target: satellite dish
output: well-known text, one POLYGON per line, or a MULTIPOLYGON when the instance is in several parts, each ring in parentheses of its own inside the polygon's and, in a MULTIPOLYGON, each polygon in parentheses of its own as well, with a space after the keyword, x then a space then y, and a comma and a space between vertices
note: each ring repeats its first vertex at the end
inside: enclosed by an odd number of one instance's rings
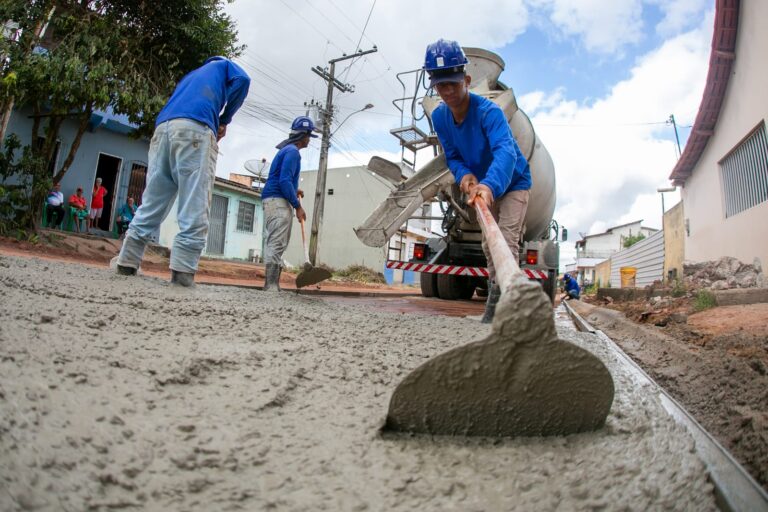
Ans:
POLYGON ((250 173, 257 176, 261 177, 265 172, 267 168, 267 162, 265 158, 260 159, 253 159, 247 160, 244 164, 244 168, 250 173))
POLYGON ((244 164, 245 170, 257 178, 253 181, 253 188, 261 189, 266 181, 269 168, 266 158, 256 159, 247 160, 244 164))

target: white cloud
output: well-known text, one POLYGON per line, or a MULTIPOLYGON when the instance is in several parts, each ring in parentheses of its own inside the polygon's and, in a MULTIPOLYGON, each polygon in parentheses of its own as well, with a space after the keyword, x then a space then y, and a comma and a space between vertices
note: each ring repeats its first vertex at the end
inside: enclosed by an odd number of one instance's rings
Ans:
MULTIPOLYGON (((240 170, 244 161, 253 158, 273 158, 276 145, 288 130, 289 120, 304 113, 303 103, 313 98, 325 102, 326 83, 310 70, 315 66, 328 66, 328 60, 354 51, 372 4, 348 0, 238 0, 227 7, 228 13, 237 21, 240 41, 249 47, 240 60, 253 79, 248 100, 253 105, 249 113, 244 109, 235 116, 233 124, 222 144, 217 172, 221 177, 240 170)), ((346 144, 342 143, 331 151, 331 163, 354 160, 340 153, 342 145, 363 151, 379 150, 396 152, 399 147, 395 138, 388 134, 389 129, 400 126, 399 113, 391 104, 393 99, 403 95, 402 86, 395 77, 395 73, 421 67, 426 45, 442 37, 456 39, 464 45, 491 49, 503 47, 516 39, 528 26, 528 9, 523 0, 485 0, 481 8, 466 8, 463 4, 452 7, 439 0, 388 0, 376 4, 360 47, 366 50, 377 44, 379 51, 356 61, 348 72, 343 72, 351 60, 337 64, 337 76, 356 85, 355 93, 341 94, 336 90, 334 102, 341 109, 337 120, 371 102, 376 108, 350 118, 344 125, 346 144)), ((319 151, 316 144, 303 152, 303 168, 317 168, 319 151)))
POLYGON ((594 53, 613 54, 621 51, 625 46, 637 43, 642 38, 642 0, 529 0, 529 4, 544 9, 549 15, 551 22, 565 35, 579 37, 587 50, 594 53))
POLYGON ((664 14, 662 21, 657 25, 656 29, 659 34, 663 36, 675 35, 681 31, 691 27, 700 22, 702 17, 706 14, 707 10, 711 5, 711 0, 649 0, 650 3, 658 6, 664 14))
MULTIPOLYGON (((528 94, 522 100, 538 109, 531 119, 555 162, 558 185, 558 203, 555 215, 560 224, 568 227, 574 242, 579 232, 590 234, 603 231, 608 227, 643 218, 650 227, 660 227, 661 206, 657 186, 668 186, 668 176, 675 163, 674 144, 662 134, 671 134, 672 127, 662 123, 673 112, 680 124, 691 124, 698 109, 707 69, 712 26, 711 13, 699 28, 669 40, 661 46, 638 60, 628 79, 615 85, 607 95, 592 103, 583 105, 561 97, 561 90, 551 96, 559 99, 554 106, 544 110, 540 106, 550 102, 546 95, 528 94)), ((673 205, 673 196, 667 195, 667 208, 673 205)))

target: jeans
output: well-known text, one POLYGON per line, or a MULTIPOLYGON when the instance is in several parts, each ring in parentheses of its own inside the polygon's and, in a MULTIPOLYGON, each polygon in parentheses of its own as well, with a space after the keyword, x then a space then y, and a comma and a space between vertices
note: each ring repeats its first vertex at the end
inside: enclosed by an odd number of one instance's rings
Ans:
POLYGON ((153 241, 161 223, 165 220, 178 194, 178 223, 180 230, 176 236, 171 251, 170 269, 180 272, 193 273, 197 271, 199 259, 206 242, 209 225, 210 204, 214 180, 218 146, 215 135, 207 125, 188 119, 172 119, 157 126, 150 144, 146 187, 142 196, 142 202, 128 228, 117 263, 124 267, 138 268, 142 260, 146 244, 153 241))
MULTIPOLYGON (((519 258, 519 244, 530 194, 530 190, 520 190, 516 191, 512 191, 506 194, 494 201, 490 209, 493 216, 496 221, 503 236, 512 253, 515 258, 519 258)), ((495 267, 492 260, 490 251, 483 236, 482 247, 487 259, 490 278, 495 280, 495 267)))
POLYGON ((265 243, 264 260, 265 264, 282 264, 282 257, 288 245, 292 226, 293 209, 289 202, 282 198, 268 198, 263 200, 263 204, 265 221, 265 243))

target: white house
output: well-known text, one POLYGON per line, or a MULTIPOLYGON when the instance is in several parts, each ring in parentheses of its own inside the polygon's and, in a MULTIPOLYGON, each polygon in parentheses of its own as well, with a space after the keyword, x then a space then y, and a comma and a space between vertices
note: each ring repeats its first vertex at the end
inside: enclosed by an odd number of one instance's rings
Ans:
POLYGON ((673 184, 680 186, 684 220, 682 224, 685 259, 694 262, 713 260, 730 255, 750 264, 757 257, 764 265, 768 264, 768 144, 765 121, 768 116, 768 71, 765 58, 768 51, 768 3, 764 0, 717 0, 714 31, 707 79, 703 98, 689 139, 681 157, 670 176, 673 184))
MULTIPOLYGON (((263 211, 260 192, 237 182, 216 177, 213 190, 210 213, 210 223, 206 246, 202 255, 217 258, 256 261, 263 255, 263 211)), ((178 199, 172 207, 167 217, 160 227, 159 244, 171 248, 175 236, 179 231, 177 213, 178 199)))
POLYGON ((656 233, 657 229, 642 226, 642 219, 640 220, 610 228, 603 233, 585 236, 575 244, 577 253, 575 262, 566 265, 566 272, 576 276, 580 283, 595 283, 595 266, 609 258, 614 254, 624 249, 624 243, 630 237, 641 234, 647 238, 656 233))

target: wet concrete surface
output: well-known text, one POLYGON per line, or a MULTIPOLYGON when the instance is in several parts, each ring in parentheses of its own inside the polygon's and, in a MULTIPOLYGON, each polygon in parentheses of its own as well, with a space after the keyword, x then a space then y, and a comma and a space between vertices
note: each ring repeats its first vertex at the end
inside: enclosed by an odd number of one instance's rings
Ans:
POLYGON ((429 314, 408 314, 287 293, 272 294, 237 287, 205 286, 181 291, 152 276, 125 278, 103 269, 74 264, 0 256, 0 510, 345 510, 428 511, 565 510, 715 510, 713 491, 689 434, 668 417, 654 394, 636 383, 611 352, 594 337, 557 324, 558 336, 598 356, 612 372, 617 393, 605 426, 597 432, 545 438, 479 438, 383 435, 380 431, 394 387, 415 368, 436 355, 487 335, 491 328, 471 319, 429 314))
POLYGON ((485 300, 477 297, 469 301, 454 301, 418 296, 390 297, 383 296, 373 297, 348 297, 328 294, 316 296, 324 302, 362 307, 374 310, 393 313, 435 315, 455 317, 476 317, 482 315, 484 310, 485 300))

